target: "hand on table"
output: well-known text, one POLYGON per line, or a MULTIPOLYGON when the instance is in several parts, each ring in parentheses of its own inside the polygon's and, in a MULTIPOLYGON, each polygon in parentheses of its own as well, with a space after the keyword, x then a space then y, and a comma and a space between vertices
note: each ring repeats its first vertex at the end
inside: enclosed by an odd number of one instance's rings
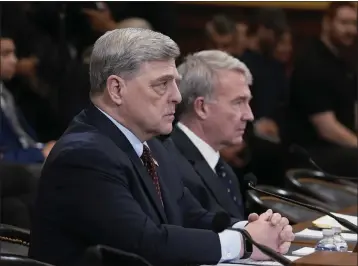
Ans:
MULTIPOLYGON (((273 213, 272 210, 269 210, 259 216, 257 213, 250 214, 248 219, 249 223, 245 228, 249 233, 253 239, 259 243, 267 246, 279 253, 284 254, 288 252, 291 243, 294 239, 294 235, 291 227, 287 218, 283 217, 278 213, 273 213)), ((251 258, 255 260, 265 260, 269 258, 254 246, 253 251, 251 258)))

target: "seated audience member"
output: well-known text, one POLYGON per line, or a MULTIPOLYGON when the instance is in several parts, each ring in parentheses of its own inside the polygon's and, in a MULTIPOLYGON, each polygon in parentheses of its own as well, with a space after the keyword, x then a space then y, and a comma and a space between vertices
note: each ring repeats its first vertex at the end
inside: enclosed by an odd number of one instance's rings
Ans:
POLYGON ((350 2, 332 2, 327 9, 322 22, 322 31, 320 39, 314 41, 297 61, 292 75, 290 103, 292 116, 292 127, 290 131, 293 142, 297 143, 307 148, 314 160, 326 171, 336 175, 357 176, 358 146, 355 128, 355 106, 357 102, 357 78, 355 69, 350 66, 345 59, 346 52, 355 43, 357 35, 357 16, 355 3, 350 2))
POLYGON ((17 62, 17 58, 15 54, 15 46, 13 40, 5 35, 1 35, 0 38, 0 57, 1 61, 0 74, 0 117, 2 118, 0 122, 0 161, 16 163, 42 163, 48 154, 54 144, 52 141, 46 144, 38 143, 35 138, 31 128, 29 126, 18 109, 11 93, 5 86, 3 82, 11 79, 15 72, 17 62))
POLYGON ((243 219, 245 205, 240 190, 240 185, 238 181, 243 176, 237 177, 231 168, 221 157, 219 151, 231 145, 240 145, 247 122, 254 120, 249 103, 251 96, 249 86, 252 80, 251 73, 243 63, 224 52, 217 50, 207 50, 188 56, 177 69, 182 78, 179 82, 179 90, 182 96, 182 101, 178 108, 179 114, 179 120, 169 139, 164 142, 171 151, 171 155, 176 153, 166 142, 172 140, 176 148, 189 163, 188 167, 180 159, 176 159, 178 170, 183 172, 184 185, 188 188, 205 209, 214 212, 224 210, 233 217, 243 219))
MULTIPOLYGON (((180 54, 177 44, 167 36, 150 30, 129 28, 107 32, 95 42, 90 64, 91 96, 92 105, 76 116, 65 133, 56 144, 46 161, 41 176, 32 229, 29 254, 31 258, 57 265, 77 265, 87 248, 97 244, 106 245, 140 255, 154 265, 215 264, 241 257, 250 257, 257 260, 268 258, 254 248, 251 255, 244 252, 245 247, 238 232, 226 230, 220 233, 214 232, 213 221, 214 214, 204 210, 182 183, 181 176, 177 173, 173 159, 162 144, 154 136, 170 134, 176 106, 182 99, 176 83, 180 77, 176 69, 175 60, 180 54)), ((270 247, 281 253, 286 253, 294 236, 287 219, 269 211, 259 216, 255 214, 245 228, 257 241, 270 247)), ((237 222, 232 226, 241 226, 237 222)))
POLYGON ((283 95, 287 89, 288 85, 285 75, 283 65, 273 58, 273 53, 279 38, 287 28, 287 24, 285 14, 283 10, 279 8, 260 8, 252 21, 249 25, 248 32, 248 49, 240 58, 248 67, 253 74, 254 81, 252 88, 253 99, 252 104, 253 111, 256 119, 254 126, 258 135, 269 140, 272 139, 276 141, 280 139, 280 120, 278 114, 283 95))
POLYGON ((279 37, 276 43, 273 53, 273 58, 280 62, 285 66, 286 70, 286 77, 290 77, 292 70, 291 68, 293 47, 292 42, 292 36, 291 32, 289 28, 287 28, 279 37))
MULTIPOLYGON (((10 90, 16 102, 17 106, 22 112, 26 120, 34 130, 38 139, 43 142, 47 142, 58 138, 67 126, 62 123, 62 113, 58 108, 60 104, 58 102, 60 93, 62 93, 64 87, 72 92, 72 101, 78 86, 76 77, 72 77, 71 81, 65 85, 61 83, 66 80, 65 75, 66 69, 68 69, 70 64, 70 60, 62 41, 57 38, 61 36, 57 30, 60 21, 55 24, 56 19, 60 20, 59 15, 55 13, 46 23, 50 30, 46 31, 37 23, 40 18, 47 17, 47 13, 36 13, 37 7, 42 5, 42 3, 16 2, 4 2, 2 5, 2 31, 5 29, 14 42, 16 47, 16 52, 18 59, 16 70, 16 74, 12 80, 5 83, 8 90, 10 90)), ((72 73, 76 71, 71 69, 72 73)))
POLYGON ((210 49, 216 49, 221 50, 230 54, 238 56, 244 53, 247 47, 247 38, 246 34, 247 30, 247 26, 244 22, 240 22, 236 23, 225 15, 216 15, 208 22, 205 27, 205 31, 207 43, 207 47, 210 49))

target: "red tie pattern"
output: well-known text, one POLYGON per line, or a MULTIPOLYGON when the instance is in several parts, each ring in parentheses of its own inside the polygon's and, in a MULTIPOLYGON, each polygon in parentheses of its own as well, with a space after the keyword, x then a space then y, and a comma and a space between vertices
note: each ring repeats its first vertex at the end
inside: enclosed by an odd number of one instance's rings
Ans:
POLYGON ((155 187, 157 193, 163 205, 163 204, 159 179, 156 169, 156 165, 154 160, 149 149, 146 145, 143 145, 143 153, 141 157, 141 161, 142 160, 145 167, 146 167, 149 174, 152 178, 153 183, 155 187))

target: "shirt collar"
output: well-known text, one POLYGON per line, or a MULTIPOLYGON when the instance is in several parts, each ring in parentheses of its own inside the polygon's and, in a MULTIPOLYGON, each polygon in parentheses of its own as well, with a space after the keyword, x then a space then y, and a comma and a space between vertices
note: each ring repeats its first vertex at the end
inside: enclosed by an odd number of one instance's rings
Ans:
POLYGON ((215 171, 215 168, 219 160, 220 156, 219 152, 214 150, 214 149, 199 137, 185 125, 179 122, 178 121, 177 125, 191 141, 196 147, 202 155, 213 171, 215 171))
POLYGON ((112 117, 96 106, 99 111, 100 111, 117 126, 117 127, 126 137, 131 144, 135 151, 140 158, 143 153, 143 145, 147 145, 148 146, 146 142, 142 143, 131 131, 119 123, 119 122, 112 118, 112 117))

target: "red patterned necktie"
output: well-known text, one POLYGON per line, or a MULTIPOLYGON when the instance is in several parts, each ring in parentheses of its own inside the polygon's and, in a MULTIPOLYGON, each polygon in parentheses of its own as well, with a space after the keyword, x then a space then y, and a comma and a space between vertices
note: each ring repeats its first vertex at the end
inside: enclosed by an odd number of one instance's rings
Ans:
POLYGON ((158 174, 157 174, 155 161, 154 160, 149 149, 146 145, 143 145, 143 153, 141 157, 141 159, 148 172, 152 179, 154 186, 163 206, 163 204, 161 192, 158 174))

